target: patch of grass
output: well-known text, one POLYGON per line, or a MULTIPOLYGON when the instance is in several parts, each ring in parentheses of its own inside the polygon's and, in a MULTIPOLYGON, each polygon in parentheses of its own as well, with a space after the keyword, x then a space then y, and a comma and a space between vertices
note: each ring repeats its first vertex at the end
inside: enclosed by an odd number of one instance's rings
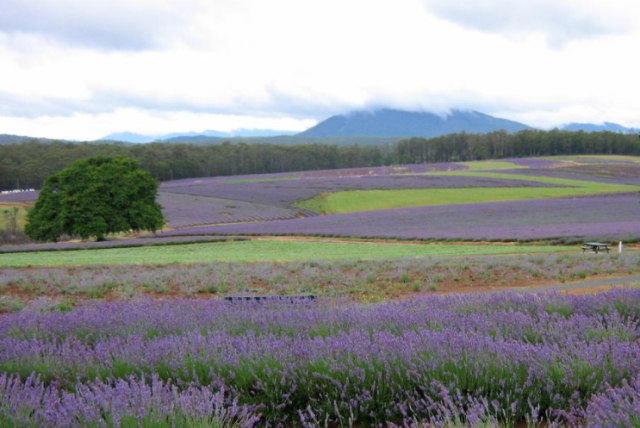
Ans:
POLYGON ((99 264, 158 264, 208 262, 214 261, 231 262, 285 261, 364 259, 391 259, 413 257, 483 255, 489 254, 544 253, 575 250, 575 247, 546 246, 463 245, 419 245, 413 244, 309 242, 301 241, 237 241, 217 243, 202 243, 181 245, 88 250, 56 252, 39 252, 3 254, 0 258, 0 267, 53 266, 99 264))
POLYGON ((458 164, 466 166, 471 171, 493 170, 508 169, 526 169, 526 166, 519 165, 512 162, 506 161, 471 161, 467 162, 461 162, 458 164))
POLYGON ((15 312, 22 310, 24 306, 20 301, 14 298, 7 296, 0 296, 0 314, 4 313, 8 313, 15 312))
POLYGON ((326 214, 336 214, 410 207, 506 201, 515 200, 541 199, 622 192, 631 192, 640 190, 639 186, 613 184, 547 177, 521 175, 515 174, 472 172, 449 172, 447 173, 434 173, 434 175, 484 177, 485 178, 514 179, 543 183, 554 184, 567 187, 520 187, 510 188, 506 187, 488 188, 440 188, 385 190, 347 191, 319 195, 314 198, 296 203, 298 207, 326 214))
POLYGON ((27 205, 23 203, 0 203, 0 230, 6 230, 10 225, 6 223, 12 217, 14 210, 17 210, 17 226, 21 231, 26 223, 27 211, 27 205))

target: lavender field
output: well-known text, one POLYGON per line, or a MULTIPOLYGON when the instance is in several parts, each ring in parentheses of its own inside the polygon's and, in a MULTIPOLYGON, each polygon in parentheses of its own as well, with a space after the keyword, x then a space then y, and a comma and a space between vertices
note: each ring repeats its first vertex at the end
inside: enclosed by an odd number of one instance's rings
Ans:
POLYGON ((480 292, 526 288, 531 286, 572 282, 604 277, 636 275, 640 272, 640 253, 636 251, 593 257, 582 253, 460 257, 435 256, 428 258, 334 261, 315 260, 311 261, 242 263, 215 262, 193 264, 149 265, 95 265, 67 267, 23 268, 5 268, 0 271, 0 313, 20 309, 31 302, 46 298, 54 299, 61 305, 73 305, 85 299, 115 299, 183 297, 216 298, 230 296, 276 295, 302 295, 311 294, 327 297, 337 297, 362 302, 369 302, 424 294, 480 292))
POLYGON ((219 223, 250 222, 291 219, 303 216, 310 216, 314 214, 304 210, 287 208, 237 200, 184 194, 160 192, 158 201, 161 205, 169 227, 176 228, 199 225, 219 223))
MULTIPOLYGON (((578 157, 574 158, 530 158, 488 162, 457 164, 452 163, 302 172, 298 173, 206 178, 163 183, 163 196, 169 225, 182 230, 166 232, 166 235, 218 234, 225 235, 309 235, 372 238, 491 240, 584 239, 588 238, 638 240, 640 208, 633 195, 595 195, 590 198, 567 197, 503 202, 483 202, 465 205, 442 205, 430 207, 398 208, 354 214, 320 216, 322 203, 307 203, 337 192, 380 190, 427 189, 462 189, 477 188, 491 200, 491 188, 536 188, 570 186, 565 184, 535 181, 540 177, 575 179, 577 183, 639 186, 640 180, 639 163, 623 157, 607 158, 578 157), (225 200, 238 200, 236 210, 226 209, 225 200), (501 163, 499 177, 491 177, 489 168, 498 167, 501 163), (480 174, 455 175, 468 169, 481 170, 480 174), (186 194, 201 202, 191 205, 186 194), (218 227, 218 223, 241 223, 218 227), (432 175, 448 171, 454 175, 432 175), (518 165, 518 169, 508 169, 510 165, 518 165), (196 226, 205 224, 211 225, 202 229, 196 226), (168 194, 182 194, 171 199, 168 194), (257 221, 262 223, 244 224, 257 221)), ((621 192, 622 187, 610 191, 621 192)), ((427 200, 424 205, 434 205, 427 200)))
MULTIPOLYGON (((582 239, 587 237, 637 239, 639 211, 630 194, 611 199, 607 196, 595 195, 590 199, 570 197, 462 205, 387 209, 374 213, 320 216, 325 211, 306 201, 339 192, 380 190, 431 189, 478 189, 480 194, 491 197, 491 189, 502 189, 572 187, 568 184, 535 181, 541 177, 578 180, 587 186, 600 184, 640 186, 640 164, 630 157, 556 157, 495 160, 490 162, 443 163, 312 171, 255 175, 195 178, 161 183, 159 198, 169 228, 181 230, 166 233, 170 235, 197 234, 304 235, 370 237, 412 239, 505 240, 526 240, 564 238, 582 239), (492 178, 489 174, 494 166, 501 175, 492 178), (215 225, 228 223, 237 225, 219 227, 215 225)), ((37 192, 25 192, 0 196, 0 201, 29 201, 37 197, 37 192)), ((433 205, 425 194, 425 205, 433 205)), ((535 194, 555 194, 544 191, 535 194)))
POLYGON ((34 201, 38 198, 39 191, 26 191, 24 192, 10 193, 4 194, 0 194, 0 203, 26 202, 34 201))
POLYGON ((628 427, 637 423, 640 367, 640 290, 618 290, 588 296, 492 294, 421 298, 375 305, 357 305, 325 300, 306 302, 236 302, 174 299, 163 301, 142 300, 87 303, 70 311, 60 311, 44 301, 0 319, 0 420, 3 426, 52 428, 98 426, 112 427, 275 426, 381 426, 389 424, 412 426, 513 427, 520 423, 533 426, 628 427))
POLYGON ((475 240, 534 240, 573 237, 586 238, 637 239, 640 228, 640 204, 636 194, 616 194, 603 196, 516 201, 407 208, 327 216, 263 223, 193 228, 164 232, 161 236, 210 234, 215 235, 306 235, 381 238, 475 240))

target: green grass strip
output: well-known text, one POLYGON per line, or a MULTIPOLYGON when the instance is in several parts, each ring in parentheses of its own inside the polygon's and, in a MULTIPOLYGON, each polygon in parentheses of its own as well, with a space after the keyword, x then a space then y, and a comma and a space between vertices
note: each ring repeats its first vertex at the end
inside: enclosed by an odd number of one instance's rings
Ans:
POLYGON ((436 256, 460 256, 501 254, 536 253, 547 253, 572 250, 576 247, 548 246, 465 245, 433 244, 364 243, 307 242, 301 241, 239 241, 240 242, 205 243, 165 246, 107 249, 55 252, 13 253, 0 255, 0 267, 53 266, 64 266, 98 264, 159 264, 209 262, 213 261, 236 262, 282 261, 365 259, 388 259, 436 256))
POLYGON ((526 166, 519 165, 515 163, 507 161, 468 161, 466 162, 459 162, 458 164, 462 165, 467 166, 470 171, 494 170, 507 169, 527 169, 526 166))
POLYGON ((337 214, 410 207, 505 201, 580 196, 622 192, 634 192, 640 190, 639 186, 602 183, 596 182, 515 174, 478 172, 449 172, 429 174, 444 176, 463 176, 504 179, 523 180, 542 183, 554 184, 568 187, 531 187, 459 188, 438 188, 387 190, 346 191, 319 195, 313 198, 294 204, 298 207, 326 214, 337 214))

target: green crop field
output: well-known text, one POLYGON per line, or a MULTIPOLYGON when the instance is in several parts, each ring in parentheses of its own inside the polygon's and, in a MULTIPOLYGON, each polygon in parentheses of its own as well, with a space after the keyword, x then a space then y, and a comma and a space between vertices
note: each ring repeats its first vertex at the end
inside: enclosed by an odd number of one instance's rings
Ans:
POLYGON ((296 206, 325 214, 336 214, 422 206, 444 205, 470 203, 493 202, 530 199, 539 199, 623 192, 631 192, 640 190, 638 186, 611 184, 558 178, 498 173, 474 172, 449 172, 447 173, 433 173, 432 175, 483 177, 487 178, 518 179, 536 182, 554 184, 567 187, 519 187, 509 188, 505 187, 483 188, 439 188, 417 189, 348 191, 323 194, 296 204, 296 206))
POLYGON ((459 256, 501 254, 545 253, 575 250, 575 247, 547 246, 464 245, 433 244, 371 243, 285 241, 241 241, 237 242, 209 243, 128 248, 18 253, 0 254, 0 267, 53 266, 100 264, 157 264, 203 262, 213 261, 232 262, 283 261, 366 259, 390 259, 412 257, 443 256, 459 256))
POLYGON ((459 162, 460 166, 461 165, 467 166, 469 170, 474 171, 490 170, 511 169, 526 169, 527 167, 520 165, 507 161, 469 161, 467 162, 459 162))

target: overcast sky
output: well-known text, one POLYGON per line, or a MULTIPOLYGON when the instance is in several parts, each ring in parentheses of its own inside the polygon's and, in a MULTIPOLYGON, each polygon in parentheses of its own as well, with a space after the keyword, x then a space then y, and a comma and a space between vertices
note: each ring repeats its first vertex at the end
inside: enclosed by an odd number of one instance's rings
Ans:
POLYGON ((627 126, 640 126, 640 56, 640 4, 635 0, 343 0, 27 0, 0 0, 0 133, 57 138, 95 139, 114 132, 128 131, 154 135, 175 132, 212 130, 227 131, 242 128, 301 131, 332 115, 358 109, 388 107, 444 113, 453 108, 472 109, 546 128, 569 122, 593 122, 614 121, 627 126))

